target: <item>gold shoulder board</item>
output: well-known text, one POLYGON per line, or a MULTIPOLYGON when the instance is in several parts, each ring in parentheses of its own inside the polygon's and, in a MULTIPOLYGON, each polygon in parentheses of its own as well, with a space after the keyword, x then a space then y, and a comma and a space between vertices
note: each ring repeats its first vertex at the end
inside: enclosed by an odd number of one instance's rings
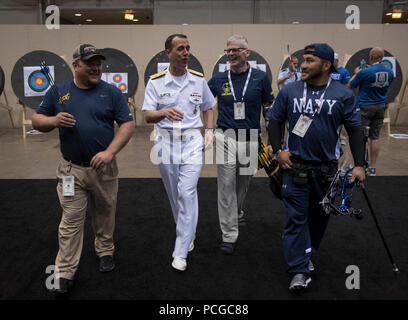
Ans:
POLYGON ((154 74, 150 76, 150 79, 153 80, 165 75, 167 72, 167 70, 165 70, 159 73, 154 74))
POLYGON ((189 72, 195 75, 202 77, 204 77, 203 73, 201 73, 191 69, 188 69, 189 72))

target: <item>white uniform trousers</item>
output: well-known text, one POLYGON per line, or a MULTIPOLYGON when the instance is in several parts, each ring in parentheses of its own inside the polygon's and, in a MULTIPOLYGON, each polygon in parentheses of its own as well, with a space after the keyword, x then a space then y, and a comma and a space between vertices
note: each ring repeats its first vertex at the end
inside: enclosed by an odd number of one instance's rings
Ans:
POLYGON ((174 253, 177 257, 187 258, 189 246, 195 236, 198 219, 198 204, 197 185, 202 167, 202 158, 203 138, 199 130, 194 130, 193 134, 188 135, 187 139, 178 139, 181 136, 169 131, 169 136, 164 135, 161 139, 156 139, 155 145, 157 153, 163 158, 159 165, 159 169, 170 203, 176 227, 176 237, 174 253), (166 163, 165 159, 170 159, 170 163, 166 163), (163 156, 167 152, 170 157, 163 156))

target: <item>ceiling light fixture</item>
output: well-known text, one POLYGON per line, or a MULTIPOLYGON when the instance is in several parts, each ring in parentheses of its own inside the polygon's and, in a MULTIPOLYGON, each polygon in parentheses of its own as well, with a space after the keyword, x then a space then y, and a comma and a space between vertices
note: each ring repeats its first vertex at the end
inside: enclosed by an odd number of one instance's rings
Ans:
POLYGON ((138 22, 140 20, 136 18, 137 19, 133 19, 134 22, 138 22))
POLYGON ((126 20, 133 20, 134 18, 134 14, 132 13, 125 13, 124 18, 126 20))
POLYGON ((395 9, 392 13, 392 19, 400 19, 402 16, 402 12, 400 11, 395 11, 395 9))
POLYGON ((92 22, 94 20, 90 19, 86 19, 86 22, 92 22))
POLYGON ((82 13, 75 13, 75 16, 79 17, 82 16, 82 13))

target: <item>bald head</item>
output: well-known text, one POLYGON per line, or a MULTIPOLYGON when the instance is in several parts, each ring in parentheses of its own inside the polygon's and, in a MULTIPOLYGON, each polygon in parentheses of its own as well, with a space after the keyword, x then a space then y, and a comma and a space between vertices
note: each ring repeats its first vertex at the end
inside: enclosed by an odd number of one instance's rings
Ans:
POLYGON ((384 50, 380 47, 375 47, 371 49, 369 55, 370 63, 372 64, 377 62, 381 62, 384 56, 384 50))

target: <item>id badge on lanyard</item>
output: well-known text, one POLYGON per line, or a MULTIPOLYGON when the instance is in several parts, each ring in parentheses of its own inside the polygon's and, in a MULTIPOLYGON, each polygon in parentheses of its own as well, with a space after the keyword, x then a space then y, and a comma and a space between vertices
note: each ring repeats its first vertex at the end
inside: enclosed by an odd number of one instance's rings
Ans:
MULTIPOLYGON (((74 176, 70 175, 71 176, 63 176, 62 179, 62 195, 65 197, 70 196, 74 196, 75 194, 75 180, 74 176)), ((69 174, 71 169, 71 164, 69 163, 67 171, 68 175, 69 174)))
POLYGON ((243 101, 241 102, 234 102, 234 119, 237 120, 241 120, 245 119, 245 102, 243 101))
POLYGON ((295 126, 291 132, 302 138, 304 137, 311 124, 313 120, 313 119, 303 114, 301 114, 295 126))
POLYGON ((248 74, 243 90, 242 97, 242 101, 237 101, 232 83, 231 77, 231 73, 230 69, 228 72, 228 76, 229 84, 234 101, 233 108, 234 106, 234 120, 244 120, 245 118, 245 105, 244 98, 248 85, 252 70, 250 66, 248 74))
POLYGON ((63 196, 74 196, 75 194, 74 189, 75 191, 75 185, 74 176, 63 176, 62 179, 62 192, 63 196))
MULTIPOLYGON (((319 100, 318 106, 314 112, 311 117, 308 116, 302 113, 296 123, 292 131, 292 133, 302 138, 304 137, 310 126, 316 113, 322 108, 323 100, 325 93, 331 82, 331 78, 329 80, 324 90, 324 91, 319 100)), ((307 87, 306 82, 304 82, 303 103, 303 110, 305 109, 306 105, 307 91, 307 87)))

